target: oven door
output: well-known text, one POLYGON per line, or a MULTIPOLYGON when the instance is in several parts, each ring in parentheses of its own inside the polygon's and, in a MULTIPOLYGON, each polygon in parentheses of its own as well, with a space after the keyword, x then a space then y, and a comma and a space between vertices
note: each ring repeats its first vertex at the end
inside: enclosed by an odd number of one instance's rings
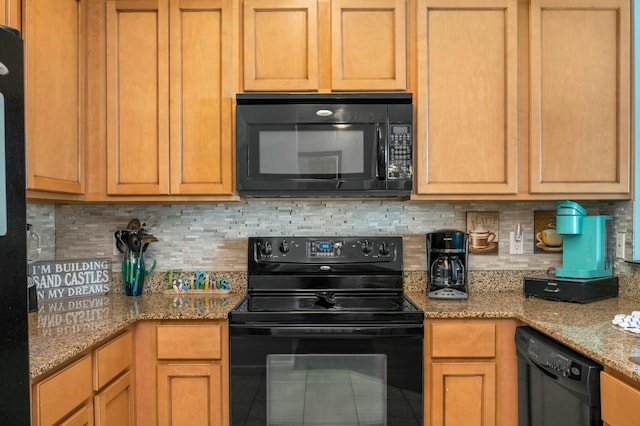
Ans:
POLYGON ((423 425, 423 324, 382 326, 265 326, 232 324, 230 328, 230 352, 231 426, 261 425, 273 426, 296 425, 314 425, 368 426, 395 425, 423 425))

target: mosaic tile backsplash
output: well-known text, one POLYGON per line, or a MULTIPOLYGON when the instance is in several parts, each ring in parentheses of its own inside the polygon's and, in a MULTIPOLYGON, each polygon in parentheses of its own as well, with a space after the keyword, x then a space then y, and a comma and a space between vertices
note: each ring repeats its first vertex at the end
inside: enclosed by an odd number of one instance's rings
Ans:
MULTIPOLYGON (((533 210, 554 210, 556 202, 426 202, 355 200, 249 200, 245 202, 209 204, 65 204, 28 203, 28 220, 42 236, 42 260, 61 260, 107 258, 112 259, 114 272, 119 272, 121 255, 114 253, 114 231, 125 228, 131 218, 139 218, 159 241, 151 244, 150 249, 157 258, 157 272, 171 269, 246 272, 246 241, 248 236, 265 235, 329 236, 340 235, 401 235, 404 239, 404 266, 407 271, 426 271, 425 234, 438 229, 450 228, 466 230, 466 212, 499 212, 499 251, 497 255, 470 255, 469 269, 480 271, 503 270, 544 270, 561 265, 562 255, 555 253, 534 254, 533 210), (524 255, 509 255, 509 233, 519 221, 524 231, 524 255)), ((632 217, 632 202, 580 202, 590 215, 605 214, 614 216, 614 232, 627 232, 627 253, 631 253, 632 217)), ((629 265, 616 260, 618 273, 631 273, 629 265)))

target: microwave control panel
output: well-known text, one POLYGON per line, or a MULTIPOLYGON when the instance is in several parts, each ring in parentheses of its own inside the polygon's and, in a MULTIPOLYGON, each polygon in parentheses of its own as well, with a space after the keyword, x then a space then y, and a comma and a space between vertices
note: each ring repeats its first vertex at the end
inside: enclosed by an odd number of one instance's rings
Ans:
POLYGON ((391 124, 389 130, 389 158, 387 172, 387 178, 390 180, 407 179, 411 179, 413 175, 413 142, 411 125, 397 125, 391 124))

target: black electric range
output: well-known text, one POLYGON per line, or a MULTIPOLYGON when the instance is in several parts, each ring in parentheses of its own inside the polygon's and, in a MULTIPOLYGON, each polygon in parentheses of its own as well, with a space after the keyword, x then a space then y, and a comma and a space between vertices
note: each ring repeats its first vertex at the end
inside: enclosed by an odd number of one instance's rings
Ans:
POLYGON ((343 425, 348 426, 400 424, 423 425, 423 407, 424 313, 403 294, 402 239, 398 237, 255 237, 248 241, 248 295, 229 313, 230 407, 232 426, 293 424, 303 426, 343 425))

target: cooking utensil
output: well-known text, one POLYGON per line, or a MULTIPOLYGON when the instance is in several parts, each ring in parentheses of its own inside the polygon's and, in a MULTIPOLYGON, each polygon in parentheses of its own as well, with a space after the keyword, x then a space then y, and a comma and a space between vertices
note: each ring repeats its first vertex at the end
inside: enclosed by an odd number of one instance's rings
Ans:
POLYGON ((138 235, 138 233, 131 233, 129 236, 128 243, 128 247, 132 252, 136 253, 140 253, 141 249, 142 248, 140 239, 138 235))
POLYGON ((127 249, 127 243, 125 242, 125 238, 123 235, 125 231, 121 230, 117 230, 119 231, 115 231, 114 236, 116 240, 116 247, 120 253, 124 253, 127 249))
POLYGON ((127 230, 137 230, 141 229, 142 226, 140 220, 136 218, 130 220, 127 226, 127 230))

